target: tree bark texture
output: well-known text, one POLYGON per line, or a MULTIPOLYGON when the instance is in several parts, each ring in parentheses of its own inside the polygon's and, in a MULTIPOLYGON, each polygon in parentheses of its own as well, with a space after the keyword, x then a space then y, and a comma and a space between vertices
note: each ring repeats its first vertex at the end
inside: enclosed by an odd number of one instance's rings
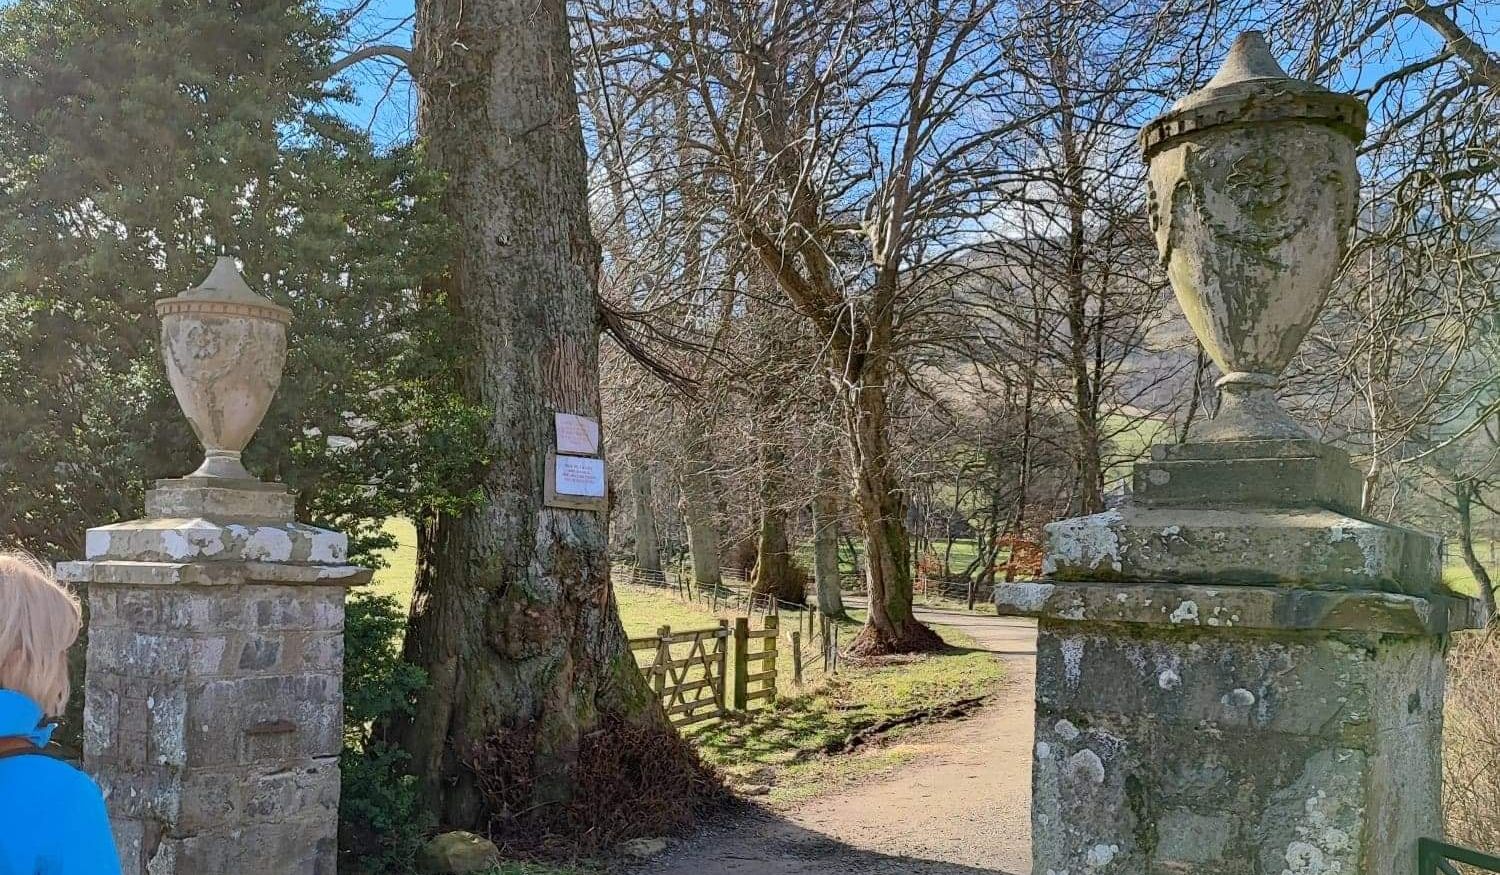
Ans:
POLYGON ((562 0, 423 0, 417 7, 413 69, 421 94, 419 122, 430 160, 448 179, 444 205, 457 233, 454 262, 442 288, 468 334, 459 339, 468 353, 459 378, 465 396, 489 410, 489 462, 479 483, 484 499, 465 513, 440 518, 419 574, 405 650, 430 676, 409 722, 395 728, 428 803, 444 826, 484 831, 495 813, 469 764, 480 747, 500 743, 528 777, 517 810, 558 811, 577 791, 580 747, 595 741, 602 726, 665 727, 664 718, 629 653, 610 584, 605 514, 543 507, 545 459, 553 443, 554 410, 599 417, 598 338, 595 295, 600 252, 588 224, 585 159, 562 0))
POLYGON ((632 489, 634 516, 633 522, 635 547, 636 571, 659 576, 662 570, 653 492, 650 471, 643 466, 637 466, 632 473, 632 489))
POLYGON ((694 581, 700 587, 718 587, 722 584, 721 545, 717 521, 714 478, 710 444, 706 437, 709 426, 702 416, 690 409, 685 414, 683 442, 686 460, 682 473, 680 508, 687 530, 694 581))
POLYGON ((813 500, 812 515, 814 534, 814 574, 818 608, 823 615, 832 618, 842 618, 846 613, 843 605, 839 572, 838 539, 839 518, 837 499, 833 492, 835 476, 825 462, 817 472, 817 491, 813 500))
POLYGON ((877 363, 866 364, 861 383, 847 395, 844 407, 850 471, 854 481, 853 495, 862 523, 869 607, 867 622, 849 648, 855 656, 925 651, 943 647, 942 639, 915 618, 912 607, 913 583, 908 557, 909 543, 902 494, 893 470, 887 423, 886 367, 877 363))
POLYGON ((806 597, 804 580, 794 571, 787 533, 786 512, 779 502, 783 492, 780 485, 784 463, 784 453, 769 435, 763 433, 759 455, 761 472, 760 515, 756 544, 756 563, 752 574, 751 589, 753 593, 770 595, 783 602, 802 604, 806 597))

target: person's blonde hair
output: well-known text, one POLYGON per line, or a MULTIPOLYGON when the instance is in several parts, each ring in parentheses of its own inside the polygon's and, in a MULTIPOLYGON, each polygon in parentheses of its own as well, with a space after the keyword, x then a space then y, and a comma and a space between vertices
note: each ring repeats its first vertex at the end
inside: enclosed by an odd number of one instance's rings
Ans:
POLYGON ((67 651, 77 639, 81 625, 80 607, 75 597, 56 580, 50 568, 27 554, 0 552, 0 688, 24 694, 40 706, 48 716, 58 716, 64 711, 70 692, 67 651))

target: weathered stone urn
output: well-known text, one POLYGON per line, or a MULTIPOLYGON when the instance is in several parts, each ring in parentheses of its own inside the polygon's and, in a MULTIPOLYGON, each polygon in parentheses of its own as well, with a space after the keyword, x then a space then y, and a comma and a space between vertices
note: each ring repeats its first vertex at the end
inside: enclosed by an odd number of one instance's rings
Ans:
POLYGON ((189 477, 252 481, 241 461, 241 453, 261 423, 280 382, 287 351, 286 335, 291 312, 251 291, 230 257, 221 255, 204 283, 175 297, 158 301, 155 308, 162 319, 162 348, 168 375, 178 401, 207 452, 203 464, 189 477))
POLYGON ((1164 266, 1193 329, 1224 373, 1222 412, 1183 443, 1158 446, 1134 469, 1132 495, 1120 508, 1049 524, 1043 580, 995 588, 999 613, 1038 618, 1032 831, 1033 875, 1072 873, 1267 875, 1396 875, 1414 870, 1418 837, 1441 835, 1441 748, 1447 636, 1482 622, 1475 601, 1445 591, 1436 537, 1369 518, 1361 510, 1361 478, 1345 453, 1312 439, 1278 406, 1273 393, 1279 376, 1318 315, 1343 254, 1358 185, 1353 153, 1367 118, 1358 100, 1286 77, 1257 33, 1240 36, 1216 77, 1142 130, 1141 143, 1150 167, 1150 211, 1164 266))
POLYGON ((1270 54, 1260 33, 1250 32, 1236 42, 1224 66, 1205 88, 1184 98, 1144 128, 1139 139, 1149 167, 1149 216, 1163 262, 1180 305, 1207 353, 1223 372, 1221 412, 1194 436, 1201 441, 1307 437, 1306 433, 1277 405, 1273 394, 1282 373, 1322 308, 1343 256, 1357 201, 1356 145, 1364 135, 1367 113, 1358 99, 1287 77, 1270 54))

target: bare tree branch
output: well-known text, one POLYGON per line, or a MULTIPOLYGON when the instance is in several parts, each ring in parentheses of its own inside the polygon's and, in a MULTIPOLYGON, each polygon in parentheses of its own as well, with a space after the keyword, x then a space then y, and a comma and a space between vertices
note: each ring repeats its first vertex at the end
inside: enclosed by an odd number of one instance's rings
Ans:
POLYGON ((1444 40, 1450 51, 1471 68, 1474 76, 1482 80, 1492 89, 1500 90, 1500 59, 1489 53, 1486 48, 1474 39, 1440 8, 1429 5, 1421 0, 1407 0, 1407 5, 1413 15, 1437 32, 1444 40))
POLYGON ((375 57, 388 57, 399 61, 410 71, 413 66, 413 54, 409 48, 390 44, 381 44, 363 47, 330 64, 325 73, 326 78, 332 78, 348 68, 375 57))

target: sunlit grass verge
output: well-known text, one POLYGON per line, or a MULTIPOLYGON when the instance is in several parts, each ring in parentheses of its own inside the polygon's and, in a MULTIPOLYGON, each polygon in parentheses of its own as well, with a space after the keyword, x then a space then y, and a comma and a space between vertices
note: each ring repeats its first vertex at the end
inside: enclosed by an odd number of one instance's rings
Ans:
MULTIPOLYGON (((1456 545, 1450 544, 1448 557, 1442 572, 1444 585, 1450 590, 1471 597, 1477 597, 1479 593, 1479 584, 1475 576, 1465 563, 1459 553, 1456 545)), ((1492 550, 1492 545, 1484 544, 1476 549, 1482 558, 1492 550)), ((1488 560, 1482 559, 1491 568, 1495 567, 1488 560)), ((1492 569, 1491 576, 1495 574, 1492 569)))
MULTIPOLYGON (((800 691, 791 682, 793 669, 788 634, 782 633, 778 658, 780 700, 775 705, 758 704, 747 716, 690 727, 685 733, 707 760, 741 786, 769 785, 766 801, 778 805, 790 804, 832 790, 863 775, 888 770, 909 761, 918 749, 901 741, 916 724, 904 724, 878 733, 849 752, 835 754, 878 727, 905 719, 946 712, 955 705, 993 693, 1002 677, 1002 666, 992 654, 965 650, 975 643, 956 628, 938 626, 937 631, 955 650, 909 658, 898 658, 871 665, 842 664, 836 677, 820 678, 820 658, 807 651, 803 670, 810 683, 800 691)), ((700 605, 682 602, 670 591, 623 585, 616 591, 622 622, 629 637, 651 636, 663 624, 679 630, 712 628, 720 617, 700 605)), ((397 598, 404 606, 409 600, 415 565, 415 534, 407 520, 391 520, 386 524, 400 545, 385 556, 387 566, 379 571, 371 588, 397 598)), ((550 869, 528 864, 508 864, 490 875, 584 875, 588 869, 550 869)), ((856 611, 841 627, 844 642, 852 640, 864 618, 856 611)), ((791 611, 782 615, 783 628, 789 631, 800 615, 791 611)))
POLYGON ((775 705, 735 719, 689 729, 688 734, 705 758, 741 786, 768 785, 767 802, 786 805, 824 793, 859 776, 897 766, 915 755, 915 750, 898 743, 926 715, 941 715, 994 692, 1004 672, 994 654, 962 649, 973 643, 955 629, 940 626, 938 631, 955 649, 948 652, 887 661, 877 665, 847 665, 820 687, 800 695, 784 695, 775 705))

